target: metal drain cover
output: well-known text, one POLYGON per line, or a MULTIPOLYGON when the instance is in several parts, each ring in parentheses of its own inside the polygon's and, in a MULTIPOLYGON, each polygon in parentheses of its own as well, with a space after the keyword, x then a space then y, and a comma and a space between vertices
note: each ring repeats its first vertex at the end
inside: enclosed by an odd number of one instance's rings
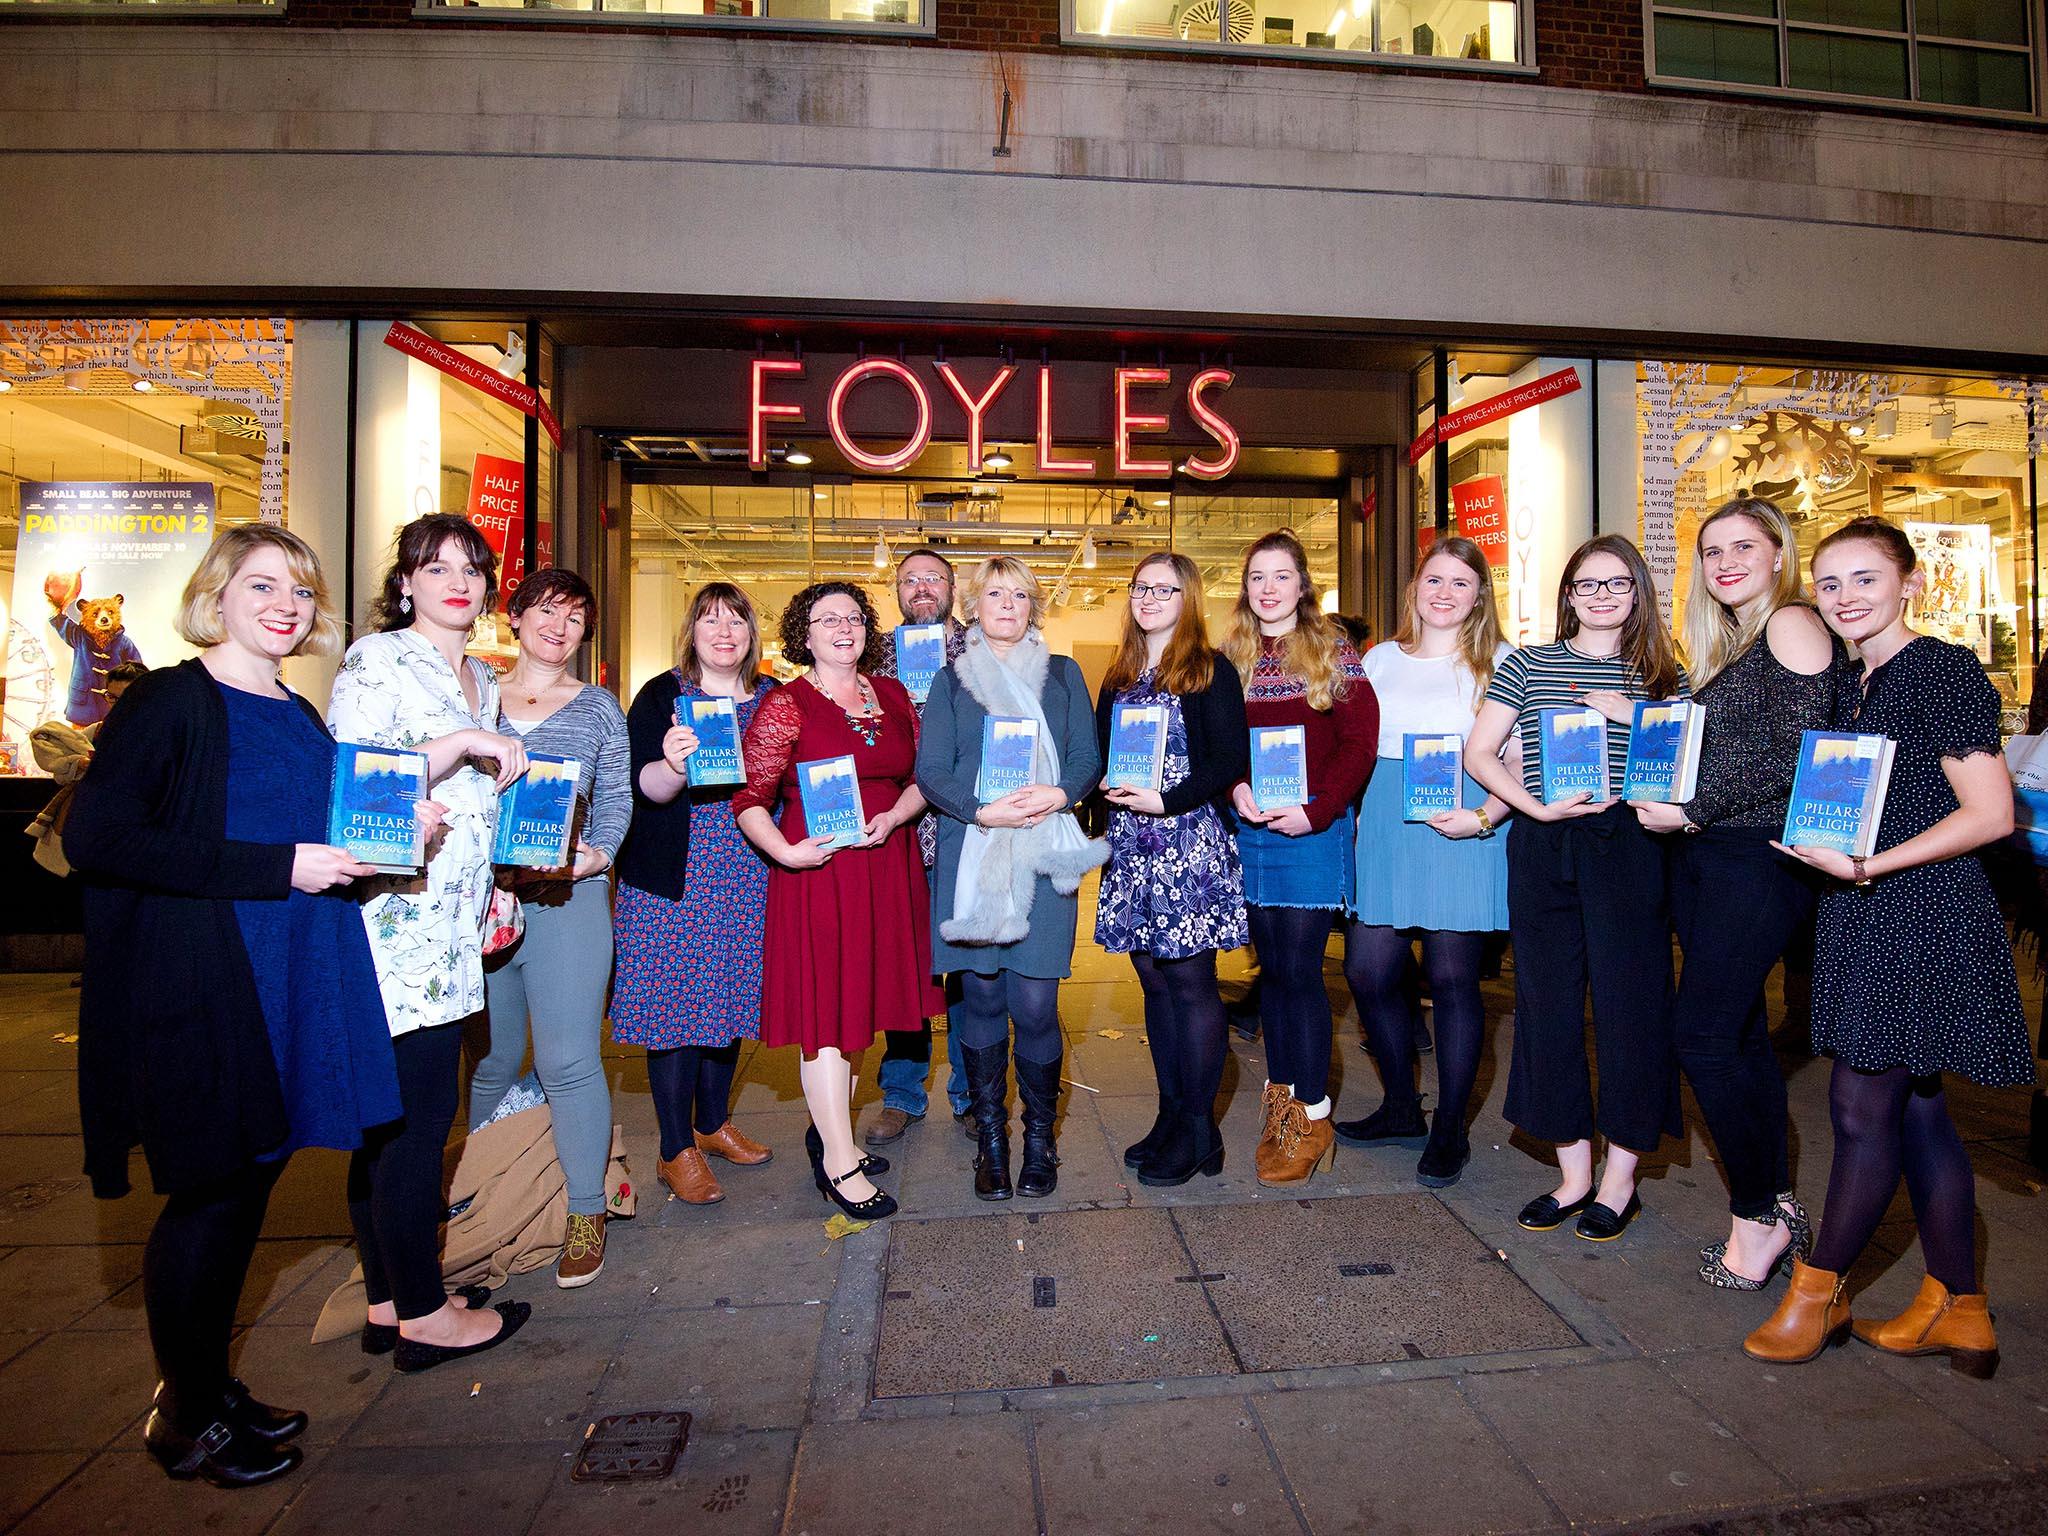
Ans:
POLYGON ((597 1420, 589 1429, 570 1478, 574 1482, 654 1481, 668 1477, 687 1441, 692 1416, 686 1412, 654 1411, 611 1416, 597 1420))

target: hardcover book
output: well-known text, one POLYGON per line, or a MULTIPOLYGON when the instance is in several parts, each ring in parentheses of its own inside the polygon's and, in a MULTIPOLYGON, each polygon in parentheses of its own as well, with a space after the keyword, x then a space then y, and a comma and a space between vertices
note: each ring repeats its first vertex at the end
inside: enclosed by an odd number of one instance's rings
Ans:
POLYGON ((699 739, 697 750, 686 760, 686 780, 691 787, 740 785, 746 780, 735 701, 727 697, 678 699, 677 722, 695 732, 699 739))
POLYGON ((1874 851, 1895 752, 1895 743, 1880 735, 1806 731, 1803 736, 1781 841, 1787 845, 1828 848, 1853 857, 1866 857, 1874 851))
POLYGON ((1117 704, 1113 709, 1104 787, 1157 791, 1161 788, 1168 727, 1166 707, 1160 705, 1117 704))
POLYGON ((977 800, 987 804, 1031 783, 1038 738, 1038 724, 1033 718, 985 716, 983 722, 981 760, 976 783, 977 800))
POLYGON ((365 864, 391 870, 411 870, 424 867, 426 839, 417 814, 417 802, 428 798, 428 762, 424 753, 337 742, 326 840, 365 864))
POLYGON ((1622 799, 1674 803, 1689 801, 1696 791, 1699 759, 1704 733, 1705 707, 1687 699, 1639 700, 1634 705, 1629 749, 1622 799))
POLYGON ((579 760, 542 754, 529 754, 527 771, 500 795, 492 861, 493 865, 557 871, 569 864, 581 769, 579 760))
POLYGON ((1457 734, 1408 734, 1403 737, 1403 787, 1404 821, 1423 822, 1442 812, 1457 809, 1461 805, 1463 737, 1457 734))
POLYGON ((1254 801, 1263 812, 1307 804, 1306 727, 1299 725, 1250 728, 1251 788, 1254 801))
POLYGON ((1539 710, 1538 754, 1543 803, 1554 804, 1584 793, 1596 802, 1608 799, 1606 719, 1591 708, 1547 708, 1539 710))
POLYGON ((898 625, 894 631, 897 676, 914 702, 920 704, 926 700, 933 680, 946 663, 945 643, 946 631, 943 622, 919 625, 898 625))
POLYGON ((796 766, 807 837, 826 837, 830 847, 848 847, 861 842, 865 825, 856 766, 851 754, 838 757, 800 762, 796 766))

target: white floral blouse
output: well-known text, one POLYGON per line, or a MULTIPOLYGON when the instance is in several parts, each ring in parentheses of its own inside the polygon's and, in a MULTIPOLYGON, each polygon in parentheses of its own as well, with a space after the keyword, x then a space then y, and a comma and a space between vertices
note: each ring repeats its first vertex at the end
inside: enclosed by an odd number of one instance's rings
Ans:
MULTIPOLYGON (((446 829, 423 877, 387 877, 366 882, 364 914, 391 1035, 459 1021, 485 1007, 481 927, 493 881, 491 854, 498 802, 493 778, 465 761, 432 787, 432 797, 447 809, 446 829)), ((408 749, 468 728, 494 729, 500 710, 497 679, 489 667, 475 658, 464 658, 477 686, 480 708, 472 716, 455 673, 435 646, 408 630, 367 635, 350 647, 333 684, 327 722, 337 741, 408 749)))

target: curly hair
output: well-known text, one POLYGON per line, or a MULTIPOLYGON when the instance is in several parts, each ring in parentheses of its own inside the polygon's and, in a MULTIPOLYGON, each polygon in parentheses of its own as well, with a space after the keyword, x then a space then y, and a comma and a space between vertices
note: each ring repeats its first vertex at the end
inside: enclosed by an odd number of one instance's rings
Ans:
POLYGON ((424 515, 401 528, 395 540, 393 557, 371 611, 375 629, 387 632, 408 628, 414 620, 403 589, 403 579, 438 559, 443 546, 451 540, 457 543, 467 559, 481 571, 486 585, 479 614, 490 611, 497 594, 498 561, 480 531, 466 517, 445 513, 424 515))
POLYGON ((803 588, 791 598, 780 619, 779 632, 785 659, 793 665, 810 666, 816 662, 808 643, 812 610, 820 600, 831 595, 845 595, 855 603, 864 623, 865 645, 856 666, 862 673, 873 673, 882 667, 884 639, 875 610, 868 596, 859 586, 845 580, 826 580, 803 588))

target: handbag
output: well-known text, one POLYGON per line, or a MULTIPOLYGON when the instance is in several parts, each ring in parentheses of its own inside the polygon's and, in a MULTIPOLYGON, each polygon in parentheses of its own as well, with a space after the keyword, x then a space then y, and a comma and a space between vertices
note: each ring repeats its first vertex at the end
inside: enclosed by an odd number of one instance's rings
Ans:
POLYGON ((481 924, 483 955, 490 956, 509 949, 523 937, 525 924, 523 908, 516 894, 508 888, 493 885, 481 924))

